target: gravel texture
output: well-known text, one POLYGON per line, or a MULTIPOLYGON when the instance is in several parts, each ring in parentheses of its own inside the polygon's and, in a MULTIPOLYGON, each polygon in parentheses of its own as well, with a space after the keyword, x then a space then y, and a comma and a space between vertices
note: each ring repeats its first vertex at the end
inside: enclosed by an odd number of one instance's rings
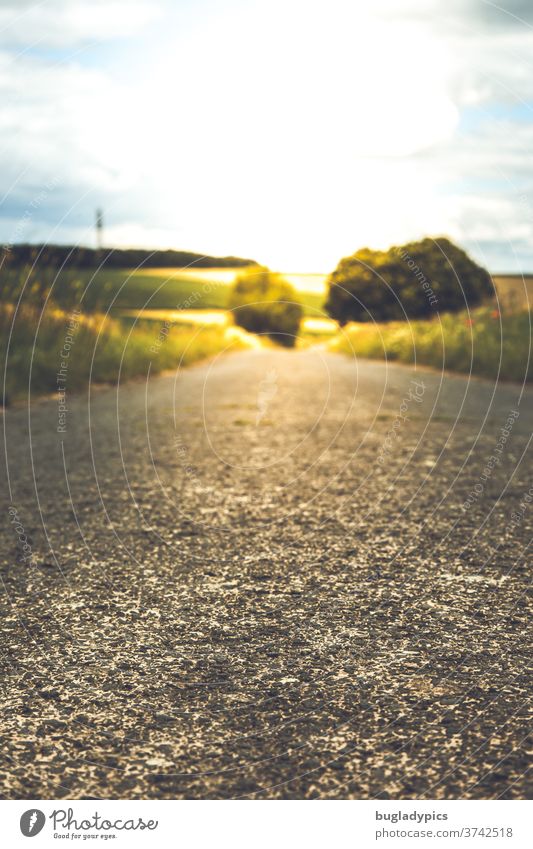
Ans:
POLYGON ((3 495, 1 793, 4 798, 524 798, 527 794, 527 660, 530 644, 526 599, 533 506, 530 442, 533 390, 380 363, 357 362, 317 349, 304 351, 260 350, 228 355, 174 374, 68 397, 65 432, 58 434, 58 402, 49 398, 4 413, 8 485, 3 495))

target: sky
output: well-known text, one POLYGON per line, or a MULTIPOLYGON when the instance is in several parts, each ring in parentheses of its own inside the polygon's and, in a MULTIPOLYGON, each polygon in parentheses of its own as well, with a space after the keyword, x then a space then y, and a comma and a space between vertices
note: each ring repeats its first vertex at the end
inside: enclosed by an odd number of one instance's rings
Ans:
POLYGON ((507 0, 500 5, 479 0, 146 0, 0 0, 0 241, 95 244, 95 208, 103 208, 105 246, 159 247, 250 257, 280 271, 330 272, 341 258, 364 246, 381 248, 426 236, 449 235, 492 272, 533 273, 533 1, 507 0))

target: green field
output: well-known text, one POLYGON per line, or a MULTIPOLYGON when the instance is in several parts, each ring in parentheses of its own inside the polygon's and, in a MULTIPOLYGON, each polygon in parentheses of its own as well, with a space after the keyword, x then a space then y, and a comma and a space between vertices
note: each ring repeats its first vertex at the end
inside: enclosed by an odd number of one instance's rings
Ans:
POLYGON ((146 271, 140 270, 126 271, 116 270, 103 270, 91 279, 88 294, 89 305, 94 297, 100 310, 143 309, 225 309, 228 296, 228 283, 208 278, 197 278, 173 269, 151 269, 146 271))
MULTIPOLYGON (((155 269, 144 271, 124 272, 118 271, 101 273, 91 284, 104 298, 104 303, 113 303, 113 309, 225 309, 228 301, 229 289, 237 270, 230 274, 228 270, 199 272, 184 272, 171 269, 155 269)), ((323 294, 299 291, 297 297, 303 303, 305 315, 322 315, 323 294)))
MULTIPOLYGON (((78 269, 68 269, 57 274, 49 269, 36 268, 26 284, 23 302, 36 307, 49 293, 51 300, 64 309, 69 309, 78 304, 87 313, 111 311, 115 315, 124 310, 226 309, 230 287, 240 269, 136 269, 130 270, 108 269, 97 271, 78 269)), ((5 302, 15 303, 25 279, 24 272, 20 269, 0 272, 1 299, 5 302)), ((321 316, 324 294, 320 291, 303 291, 299 289, 297 297, 303 303, 305 316, 321 316)))

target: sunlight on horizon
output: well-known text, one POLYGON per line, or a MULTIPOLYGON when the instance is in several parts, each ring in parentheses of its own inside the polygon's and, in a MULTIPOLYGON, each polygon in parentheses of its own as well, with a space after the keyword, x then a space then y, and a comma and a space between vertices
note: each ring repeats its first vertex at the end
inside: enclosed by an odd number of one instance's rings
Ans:
POLYGON ((217 251, 238 242, 240 252, 273 266, 309 271, 329 271, 341 255, 365 243, 385 245, 428 227, 452 226, 439 215, 434 200, 435 176, 413 166, 409 158, 449 139, 457 126, 458 113, 446 90, 448 60, 441 45, 418 27, 376 19, 362 4, 336 3, 329 7, 256 3, 234 15, 225 13, 195 39, 169 52, 146 78, 141 95, 147 110, 145 129, 149 133, 165 110, 170 91, 179 86, 180 109, 165 117, 158 138, 153 180, 158 183, 168 174, 161 200, 171 209, 177 196, 187 198, 188 219, 180 236, 183 245, 197 244, 196 228, 212 231, 217 251), (183 128, 183 116, 194 115, 194 125, 183 128), (424 206, 424 221, 415 217, 421 202, 424 206), (302 17, 305 21, 305 41, 301 37, 302 17), (383 180, 387 186, 386 204, 383 193, 383 180))
POLYGON ((97 34, 87 0, 55 0, 65 13, 53 18, 31 5, 0 30, 0 68, 14 66, 16 83, 1 82, 4 120, 12 130, 6 138, 5 202, 1 239, 94 244, 94 208, 104 208, 106 245, 181 249, 221 256, 243 256, 282 270, 330 273, 340 258, 363 246, 381 248, 426 236, 448 235, 494 271, 521 271, 523 261, 533 266, 533 198, 529 186, 533 91, 523 70, 533 47, 533 30, 520 16, 480 0, 449 0, 445 7, 434 0, 304 2, 300 0, 231 0, 227 2, 118 0, 97 34), (37 186, 52 186, 42 207, 21 227, 21 216, 37 186))

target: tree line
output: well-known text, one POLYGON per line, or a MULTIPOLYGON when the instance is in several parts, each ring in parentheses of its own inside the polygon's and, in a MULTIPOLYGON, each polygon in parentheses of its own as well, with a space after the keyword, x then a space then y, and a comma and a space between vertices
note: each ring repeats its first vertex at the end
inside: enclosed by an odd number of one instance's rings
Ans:
POLYGON ((0 251, 1 266, 16 267, 37 263, 39 267, 62 268, 94 269, 100 266, 119 269, 129 269, 141 266, 145 268, 184 268, 188 266, 203 268, 219 268, 242 267, 257 264, 252 260, 231 256, 219 257, 178 250, 116 249, 97 250, 88 247, 78 246, 21 243, 12 245, 5 245, 0 251))

